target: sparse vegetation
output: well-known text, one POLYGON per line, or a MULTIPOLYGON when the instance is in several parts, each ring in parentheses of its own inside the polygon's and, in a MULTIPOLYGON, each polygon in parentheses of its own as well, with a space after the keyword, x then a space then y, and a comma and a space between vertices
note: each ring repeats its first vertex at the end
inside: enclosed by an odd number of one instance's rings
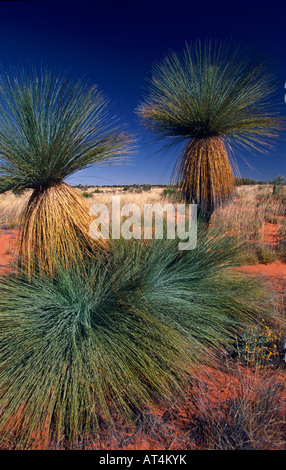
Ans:
MULTIPOLYGON (((283 437, 285 430, 285 421, 281 412, 283 405, 283 379, 278 383, 276 377, 284 373, 285 365, 284 358, 285 354, 284 347, 286 336, 284 304, 281 296, 282 307, 281 322, 277 324, 270 322, 264 323, 262 319, 264 316, 260 307, 257 311, 261 319, 254 325, 244 326, 241 330, 239 335, 235 334, 229 344, 225 346, 231 357, 226 356, 226 360, 220 361, 221 366, 226 368, 224 373, 229 373, 240 365, 247 375, 252 370, 259 370, 262 379, 268 369, 267 382, 256 382, 256 390, 254 395, 253 382, 242 379, 244 386, 238 385, 235 380, 235 374, 225 378, 229 392, 229 398, 224 397, 217 406, 211 401, 210 396, 207 392, 209 380, 204 381, 202 374, 204 367, 199 360, 193 374, 189 376, 185 375, 183 389, 185 393, 189 389, 189 395, 181 394, 178 384, 175 403, 173 393, 166 411, 163 416, 148 407, 152 402, 151 395, 146 396, 145 402, 138 398, 136 406, 131 405, 124 394, 125 385, 119 381, 117 385, 121 391, 120 397, 121 405, 116 398, 109 407, 109 413, 113 417, 113 421, 107 418, 103 419, 102 412, 98 420, 98 411, 101 405, 107 406, 103 399, 105 392, 97 393, 97 412, 95 407, 85 422, 85 430, 90 429, 86 434, 83 427, 80 436, 75 437, 74 430, 80 428, 79 420, 85 415, 76 416, 68 406, 68 398, 63 402, 57 401, 55 414, 51 414, 52 400, 56 400, 56 394, 51 395, 51 400, 47 406, 42 407, 50 424, 49 432, 40 425, 42 411, 37 422, 34 415, 32 428, 30 424, 29 413, 33 413, 46 400, 49 383, 55 385, 53 367, 60 367, 60 359, 75 358, 73 363, 74 379, 81 377, 81 391, 84 386, 84 378, 90 369, 81 369, 81 353, 85 352, 85 363, 92 351, 83 348, 85 326, 75 329, 76 346, 70 356, 61 356, 59 348, 63 347, 68 337, 67 331, 73 332, 67 326, 67 322, 73 318, 76 322, 82 316, 77 317, 76 311, 84 313, 84 305, 89 305, 89 312, 93 311, 93 302, 105 293, 111 302, 110 288, 117 290, 117 280, 126 279, 118 284, 123 288, 116 293, 121 306, 125 305, 128 297, 134 309, 135 304, 132 295, 132 291, 135 287, 137 275, 146 290, 143 273, 147 274, 149 265, 153 276, 160 270, 157 279, 161 290, 167 281, 166 291, 155 301, 160 291, 156 287, 153 300, 146 295, 147 291, 141 292, 148 304, 158 307, 161 299, 164 305, 164 317, 166 313, 166 308, 169 304, 174 322, 177 314, 183 317, 181 307, 178 311, 168 299, 168 295, 174 299, 174 288, 179 279, 173 282, 169 273, 166 279, 162 274, 161 267, 163 262, 170 262, 166 251, 164 255, 162 249, 154 249, 152 257, 160 257, 160 261, 137 254, 139 263, 132 262, 132 270, 129 265, 124 269, 120 258, 131 261, 132 255, 130 249, 124 249, 124 245, 119 245, 115 251, 117 255, 113 260, 113 267, 111 272, 95 269, 88 270, 87 266, 72 271, 62 270, 54 281, 49 278, 35 278, 30 286, 25 281, 25 277, 2 279, 0 295, 1 311, 6 313, 1 315, 3 327, 0 328, 2 353, 0 353, 1 360, 5 360, 5 365, 1 373, 1 383, 7 385, 2 388, 11 398, 11 405, 10 411, 4 405, 1 409, 6 411, 2 416, 1 448, 9 448, 13 446, 18 449, 22 448, 26 441, 29 434, 37 434, 37 445, 43 448, 106 448, 109 444, 116 448, 122 448, 129 445, 140 446, 143 441, 161 443, 161 448, 179 448, 192 449, 197 448, 214 449, 256 449, 260 448, 271 449, 284 448, 283 437), (27 390, 27 394, 35 383, 42 383, 38 374, 45 373, 43 367, 49 356, 51 365, 54 361, 54 366, 49 368, 44 389, 37 389, 39 394, 43 392, 42 398, 38 400, 37 404, 31 401, 31 408, 27 407, 24 415, 18 415, 16 410, 23 412, 25 408, 20 408, 27 390), (20 416, 23 432, 20 437, 18 431, 6 433, 5 423, 14 416, 20 416), (61 309, 60 305, 74 314, 63 318, 62 329, 56 327, 61 316, 59 313, 61 309), (184 411, 189 417, 188 425, 183 426, 178 418, 179 409, 184 411), (17 385, 23 384, 21 401, 16 402, 12 398, 16 393, 17 385), (125 413, 121 414, 123 402, 131 412, 132 419, 126 422, 125 413), (256 413, 264 417, 261 423, 271 419, 267 425, 267 437, 256 413), (21 317, 25 323, 26 336, 18 336, 22 330, 20 325, 21 317), (13 371, 14 380, 8 387, 9 375, 13 371), (8 329, 12 328, 17 327, 17 334, 9 333, 8 329), (56 428, 56 416, 60 417, 61 424, 56 428), (61 425, 62 432, 60 440, 56 437, 61 425), (106 281, 105 289, 101 292, 104 282, 98 280, 102 277, 106 281), (54 339, 49 344, 54 347, 49 348, 47 342, 52 335, 54 339), (54 322, 54 326, 46 329, 46 325, 50 322, 54 322), (29 359, 23 352, 27 347, 29 351, 29 359), (26 378, 22 383, 20 369, 26 378), (128 281, 132 276, 133 284, 128 286, 128 281), (55 307, 59 319, 55 322, 55 307), (17 369, 17 361, 21 361, 21 368, 17 369), (119 292, 125 295, 121 302, 119 292), (95 291, 88 289, 90 285, 94 286, 95 291), (33 361, 37 361, 37 367, 32 366, 33 361), (24 298, 27 302, 27 307, 24 307, 24 298), (99 425, 100 434, 96 433, 99 425), (41 351, 45 353, 42 360, 41 351), (17 288, 21 296, 16 294, 17 288), (200 389, 196 388, 199 381, 200 389), (120 413, 115 409, 119 406, 120 413), (17 313, 11 311, 17 308, 17 313), (17 341, 17 347, 12 345, 17 341), (192 407, 196 402, 196 409, 192 407), (135 273, 134 266, 138 268, 135 273), (33 317, 32 310, 36 313, 33 317), (15 299, 18 299, 16 307, 15 299), (271 413, 269 407, 273 407, 271 413), (42 313, 38 316, 43 307, 42 313), (43 366, 39 367, 42 361, 43 366), (64 331, 65 335, 61 337, 64 331), (263 325, 267 325, 268 329, 263 325)), ((235 251, 232 242, 228 245, 227 238, 222 245, 223 249, 218 251, 221 262, 226 263, 226 251, 230 248, 232 253, 233 263, 243 264, 252 263, 271 262, 275 259, 282 259, 285 254, 285 218, 281 214, 281 202, 283 198, 283 191, 278 200, 271 193, 271 185, 264 185, 260 190, 258 186, 247 185, 238 187, 233 203, 226 207, 218 209, 214 212, 211 222, 212 230, 220 234, 220 240, 224 239, 223 234, 232 233, 238 237, 241 249, 235 251), (263 230, 272 211, 278 221, 277 227, 278 243, 274 245, 265 243, 263 230), (263 194, 269 194, 270 187, 270 196, 264 198, 263 194), (257 197, 261 192, 263 197, 259 199, 257 197), (256 229, 257 235, 253 236, 256 229)), ((197 261, 194 265, 194 259, 187 271, 187 277, 183 277, 185 283, 195 270, 196 274, 191 283, 193 287, 197 285, 199 294, 194 295, 194 299, 205 299, 212 309, 220 309, 220 315, 222 305, 230 307, 232 300, 229 304, 225 297, 221 304, 218 300, 217 295, 222 298, 222 271, 204 258, 200 250, 196 256, 197 261), (213 278, 215 271, 221 280, 218 288, 216 289, 213 278), (206 275, 206 266, 209 270, 209 275, 206 275), (204 281, 205 289, 201 286, 204 281), (201 279, 198 272, 202 274, 201 279)), ((162 193, 166 188, 167 198, 172 197, 168 190, 173 188, 159 186, 148 191, 143 191, 139 193, 124 191, 124 187, 112 188, 101 188, 102 193, 94 192, 95 187, 76 188, 79 192, 90 192, 94 196, 87 199, 89 204, 98 199, 107 205, 111 205, 111 197, 115 191, 122 196, 122 204, 131 201, 139 204, 159 202, 165 203, 166 199, 162 193)), ((0 196, 1 217, 6 214, 5 222, 10 222, 9 215, 14 219, 20 209, 12 209, 19 206, 24 207, 29 197, 29 193, 18 196, 11 193, 7 193, 0 196), (4 211, 8 207, 12 208, 11 213, 4 211)), ((157 338, 153 345, 149 343, 139 350, 141 355, 147 346, 157 348, 152 353, 153 365, 157 367, 160 354, 166 352, 161 349, 160 335, 162 316, 156 325, 157 338)), ((178 376, 182 372, 181 379, 184 375, 182 364, 178 365, 172 356, 165 356, 166 373, 169 367, 170 374, 169 378, 179 379, 177 384, 181 383, 178 376)), ((220 355, 221 348, 218 344, 218 337, 213 337, 211 344, 207 344, 204 348, 198 347, 196 351, 200 354, 205 351, 205 361, 216 360, 211 354, 215 352, 220 355)), ((58 376, 58 387, 64 386, 67 393, 76 408, 76 391, 80 389, 74 386, 74 381, 68 387, 68 377, 63 374, 58 376)), ((161 381, 153 395, 155 410, 160 398, 164 404, 167 389, 160 391, 161 381)), ((195 314, 195 328, 199 327, 199 334, 202 335, 202 326, 198 325, 198 313, 200 309, 196 302, 191 304, 195 314)), ((178 355, 186 355, 186 350, 179 352, 178 348, 182 348, 180 331, 176 331, 177 339, 175 349, 178 355)), ((150 329, 147 334, 143 326, 145 321, 142 316, 140 328, 143 328, 144 340, 146 342, 146 335, 151 334, 153 322, 152 317, 148 319, 150 329)), ((222 324, 218 323, 218 318, 214 317, 216 331, 225 331, 225 317, 222 318, 222 324)), ((111 382, 108 382, 108 393, 111 399, 112 391, 111 385, 113 374, 111 368, 109 374, 111 382)), ((235 289, 235 295, 237 299, 237 289, 229 278, 228 281, 230 289, 235 289)), ((261 294, 270 300, 270 296, 265 292, 265 286, 263 282, 261 294)), ((102 357, 102 368, 106 367, 107 351, 102 357)), ((84 400, 92 399, 92 393, 83 393, 84 400)), ((170 323, 170 317, 167 322, 166 329, 173 327, 175 323, 170 323)), ((133 374, 135 390, 138 385, 136 375, 133 374)), ((123 316, 121 322, 133 320, 123 316)), ((269 308, 269 313, 274 305, 272 298, 269 308)), ((119 360, 124 362, 124 368, 126 366, 124 355, 119 360)), ((116 367, 116 361, 113 357, 112 367, 116 367)), ((149 279, 154 289, 157 284, 149 279)), ((93 375, 88 375, 96 380, 96 370, 93 375)), ((247 301, 243 290, 243 302, 247 301)), ((210 322, 203 327, 212 327, 210 322)), ((154 393, 147 388, 145 393, 154 393)), ((130 342, 130 337, 126 335, 126 341, 130 342)), ((109 308, 110 302, 106 306, 104 301, 105 308, 109 308)), ((123 335, 124 328, 119 330, 123 335)), ((107 386, 100 381, 102 387, 107 386)), ((178 294, 177 301, 182 296, 178 294)), ((146 370, 146 375, 152 372, 146 370)), ((209 245, 205 244, 205 251, 209 245)), ((180 267, 180 274, 184 274, 180 267)), ((184 341, 186 341, 186 336, 184 332, 184 341)), ((192 347, 197 343, 197 335, 196 340, 192 347)), ((255 295, 261 296, 257 291, 255 295)), ((237 373, 242 373, 239 368, 237 373)), ((208 315, 208 321, 212 318, 208 315)), ((113 396, 118 395, 115 391, 113 396)), ((214 259, 210 253, 210 258, 214 259)))
POLYGON ((165 188, 162 192, 162 197, 168 199, 174 203, 177 202, 183 202, 183 198, 182 193, 178 188, 177 186, 172 186, 165 188))
POLYGON ((205 397, 209 396, 207 382, 201 381, 197 383, 198 391, 194 398, 194 405, 197 411, 190 421, 189 426, 189 437, 200 449, 215 450, 285 450, 285 431, 286 433, 284 380, 279 373, 271 373, 257 369, 252 373, 235 366, 228 377, 229 382, 225 383, 221 380, 217 388, 222 392, 226 390, 226 397, 222 400, 207 401, 205 397))

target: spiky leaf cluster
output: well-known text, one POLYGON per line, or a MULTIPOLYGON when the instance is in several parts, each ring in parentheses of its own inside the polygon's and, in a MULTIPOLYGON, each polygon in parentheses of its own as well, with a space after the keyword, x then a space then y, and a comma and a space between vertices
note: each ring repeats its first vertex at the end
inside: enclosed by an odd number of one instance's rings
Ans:
POLYGON ((210 40, 204 43, 198 42, 186 46, 181 54, 172 51, 161 61, 154 64, 149 82, 148 92, 144 100, 137 108, 137 112, 143 122, 154 134, 159 139, 168 139, 171 143, 187 139, 217 136, 223 136, 227 142, 235 141, 250 149, 262 149, 270 144, 270 139, 277 136, 277 132, 281 126, 281 120, 275 108, 273 99, 275 95, 275 78, 268 70, 265 60, 256 55, 250 54, 238 46, 222 42, 210 40))
POLYGON ((98 87, 79 80, 75 81, 68 77, 43 68, 39 72, 33 68, 9 70, 0 73, 0 192, 27 188, 38 189, 44 188, 60 182, 68 176, 91 165, 116 162, 126 155, 131 140, 127 133, 121 129, 116 119, 109 115, 110 109, 109 100, 98 87))
POLYGON ((231 344, 247 322, 257 321, 266 308, 264 290, 256 282, 229 270, 234 255, 233 242, 226 237, 206 237, 203 231, 196 249, 186 252, 177 251, 177 241, 154 240, 147 243, 137 240, 119 240, 114 242, 114 248, 107 258, 102 256, 81 266, 77 264, 70 269, 58 267, 55 277, 34 275, 29 279, 20 274, 0 279, 0 430, 2 439, 12 438, 11 431, 20 446, 31 446, 35 435, 39 446, 52 440, 75 444, 82 438, 90 438, 97 430, 102 419, 109 420, 113 418, 133 420, 137 413, 159 404, 167 406, 177 397, 183 397, 188 388, 189 376, 194 365, 202 360, 212 363, 215 357, 214 351, 218 346, 231 344))

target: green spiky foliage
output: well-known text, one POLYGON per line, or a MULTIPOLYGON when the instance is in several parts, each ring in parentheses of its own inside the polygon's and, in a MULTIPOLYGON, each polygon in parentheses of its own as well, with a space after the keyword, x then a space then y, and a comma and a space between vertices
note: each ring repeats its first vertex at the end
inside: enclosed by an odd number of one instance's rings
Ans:
POLYGON ((283 123, 274 105, 275 81, 263 59, 247 52, 238 46, 210 40, 203 44, 199 41, 187 46, 182 53, 171 52, 160 62, 154 64, 149 82, 148 93, 136 110, 144 126, 151 132, 155 139, 163 141, 166 146, 184 142, 184 148, 180 154, 174 169, 174 176, 187 201, 198 204, 199 209, 206 214, 211 214, 215 207, 228 200, 234 189, 233 172, 237 166, 235 153, 250 151, 266 151, 274 142, 283 123))
POLYGON ((78 263, 71 269, 58 267, 55 276, 33 276, 27 279, 26 274, 2 277, 0 283, 0 435, 2 441, 14 439, 18 448, 47 448, 50 442, 75 447, 82 440, 91 439, 100 428, 102 420, 112 424, 112 419, 133 421, 137 413, 159 406, 168 406, 184 396, 188 389, 193 368, 204 361, 211 364, 217 347, 231 345, 247 323, 258 321, 261 315, 266 316, 265 288, 252 279, 229 269, 234 255, 233 242, 225 237, 207 237, 202 231, 196 250, 179 252, 176 241, 156 240, 145 242, 138 240, 116 240, 108 258, 100 257, 80 267, 78 263))
POLYGON ((89 216, 89 206, 76 190, 64 182, 68 176, 94 165, 121 163, 130 150, 131 139, 115 118, 110 116, 110 102, 97 86, 86 83, 81 80, 75 81, 67 76, 61 75, 43 68, 39 71, 32 67, 25 69, 14 69, 0 74, 0 192, 29 189, 33 190, 27 209, 23 217, 20 244, 20 254, 29 261, 28 267, 33 264, 35 259, 42 262, 44 268, 53 270, 53 255, 60 257, 73 245, 75 253, 85 247, 90 250, 92 242, 89 236, 89 226, 92 220, 89 216), (44 253, 50 252, 51 238, 53 247, 48 267, 44 253))

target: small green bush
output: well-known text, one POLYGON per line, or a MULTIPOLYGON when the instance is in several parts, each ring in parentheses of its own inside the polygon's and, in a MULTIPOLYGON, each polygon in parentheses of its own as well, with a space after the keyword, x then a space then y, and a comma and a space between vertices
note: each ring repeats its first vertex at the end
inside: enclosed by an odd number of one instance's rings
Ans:
POLYGON ((249 242, 251 243, 247 242, 242 245, 241 252, 237 256, 237 263, 241 265, 245 265, 268 264, 272 263, 276 261, 280 258, 279 249, 278 247, 269 246, 261 243, 249 242))
POLYGON ((151 184, 143 184, 142 189, 144 191, 150 191, 152 187, 151 184))
POLYGON ((166 198, 174 202, 177 202, 182 201, 182 194, 180 190, 176 187, 167 187, 169 188, 165 188, 162 192, 162 197, 165 198, 166 198))
POLYGON ((277 366, 282 363, 281 358, 281 354, 283 333, 282 329, 269 325, 262 319, 261 324, 247 328, 240 341, 238 347, 238 354, 241 362, 249 366, 267 366, 272 368, 277 366))
POLYGON ((213 364, 218 348, 231 346, 245 329, 245 325, 258 322, 262 315, 266 318, 270 311, 267 291, 260 281, 231 269, 237 248, 232 238, 209 232, 206 238, 205 225, 199 226, 197 248, 183 252, 178 249, 178 240, 114 240, 108 255, 103 254, 63 269, 60 262, 54 277, 36 274, 29 278, 20 272, 15 275, 2 277, 0 283, 0 444, 13 434, 20 448, 33 447, 33 438, 37 434, 37 441, 46 440, 76 445, 82 439, 89 439, 99 432, 102 420, 112 425, 114 419, 127 420, 132 423, 138 414, 158 405, 169 406, 175 399, 183 399, 189 386, 192 366, 202 362, 213 364))

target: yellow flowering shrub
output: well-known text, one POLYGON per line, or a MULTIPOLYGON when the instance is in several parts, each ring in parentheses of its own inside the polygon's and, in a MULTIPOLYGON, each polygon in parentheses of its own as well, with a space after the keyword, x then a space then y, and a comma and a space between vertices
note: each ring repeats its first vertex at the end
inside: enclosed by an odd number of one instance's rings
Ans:
POLYGON ((283 331, 269 327, 263 319, 261 326, 252 326, 245 331, 238 349, 239 354, 241 361, 251 366, 252 365, 275 367, 279 364, 283 331))

